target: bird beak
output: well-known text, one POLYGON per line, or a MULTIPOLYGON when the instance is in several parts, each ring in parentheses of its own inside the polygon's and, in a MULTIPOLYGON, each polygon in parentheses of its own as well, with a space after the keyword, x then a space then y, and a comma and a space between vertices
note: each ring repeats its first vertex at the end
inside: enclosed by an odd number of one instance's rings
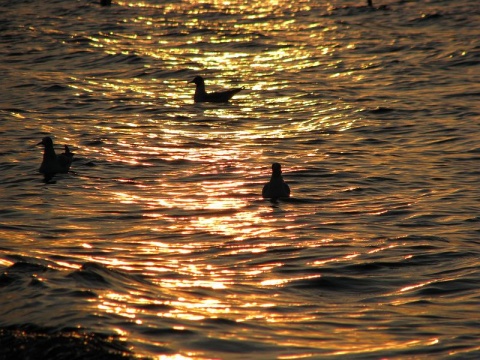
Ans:
POLYGON ((37 144, 36 145, 36 146, 41 145, 43 145, 43 140, 41 141, 37 144))

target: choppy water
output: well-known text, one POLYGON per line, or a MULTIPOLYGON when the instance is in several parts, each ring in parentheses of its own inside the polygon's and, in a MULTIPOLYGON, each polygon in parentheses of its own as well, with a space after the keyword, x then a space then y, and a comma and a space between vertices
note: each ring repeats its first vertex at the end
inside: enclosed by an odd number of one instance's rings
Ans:
POLYGON ((110 337, 100 350, 137 356, 164 359, 277 359, 478 358, 480 354, 480 219, 479 215, 480 105, 480 9, 476 0, 442 1, 376 1, 374 10, 357 1, 136 1, 120 1, 107 8, 89 1, 2 1, 0 9, 0 74, 3 82, 0 103, 0 171, 1 177, 0 238, 0 357, 39 355, 52 358, 59 344, 68 343, 54 358, 94 358, 83 346, 110 337), (34 145, 47 135, 52 136, 59 150, 68 143, 77 156, 70 173, 56 176, 54 184, 44 184, 38 171, 43 149, 34 145), (204 75, 209 89, 245 86, 230 104, 193 104, 193 76, 204 75), (280 161, 294 197, 274 204, 259 196, 274 161, 280 161), (29 352, 19 345, 25 338, 29 352), (85 336, 85 341, 67 342, 85 336))

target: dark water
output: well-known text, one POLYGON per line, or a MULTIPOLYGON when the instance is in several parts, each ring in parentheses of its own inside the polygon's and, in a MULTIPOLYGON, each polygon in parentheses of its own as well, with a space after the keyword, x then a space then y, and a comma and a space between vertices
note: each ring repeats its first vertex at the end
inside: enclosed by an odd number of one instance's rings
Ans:
POLYGON ((478 189, 480 150, 480 8, 476 0, 444 1, 376 1, 374 9, 355 1, 119 1, 106 8, 89 1, 30 1, 0 2, 0 74, 2 81, 0 104, 0 358, 97 359, 139 357, 162 359, 381 359, 479 358, 480 354, 480 226, 478 189), (65 143, 77 154, 70 173, 56 176, 53 184, 44 184, 38 170, 43 150, 35 145, 46 135, 52 136, 59 152, 65 143), (194 104, 192 78, 197 75, 205 76, 208 89, 246 87, 228 104, 194 104), (273 161, 280 161, 293 198, 272 203, 260 197, 273 161))

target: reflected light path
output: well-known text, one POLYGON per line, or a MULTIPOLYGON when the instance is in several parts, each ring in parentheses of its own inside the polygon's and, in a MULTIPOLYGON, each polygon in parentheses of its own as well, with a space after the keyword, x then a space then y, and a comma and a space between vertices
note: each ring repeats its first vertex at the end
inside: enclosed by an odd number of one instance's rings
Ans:
POLYGON ((473 68, 478 62, 471 25, 462 27, 471 15, 454 7, 444 11, 445 2, 390 2, 389 11, 366 8, 365 2, 313 1, 184 0, 180 2, 119 0, 106 9, 97 2, 53 2, 46 15, 33 14, 38 2, 12 6, 30 14, 23 25, 13 17, 5 22, 6 42, 12 39, 4 67, 10 82, 1 111, 5 124, 1 134, 13 145, 1 152, 5 207, 0 213, 5 274, 0 274, 0 291, 13 287, 6 301, 16 296, 26 304, 16 309, 13 299, 4 314, 12 319, 33 316, 56 328, 85 326, 101 333, 112 329, 142 355, 157 359, 268 358, 276 359, 382 357, 461 351, 472 338, 478 304, 478 248, 477 170, 478 145, 473 110, 473 68), (45 134, 54 134, 56 144, 69 143, 78 157, 72 172, 47 185, 35 182, 41 151, 28 147, 45 134), (192 80, 197 74, 206 78, 208 91, 237 87, 244 89, 227 104, 194 103, 192 80), (292 189, 292 198, 273 202, 261 198, 262 187, 270 178, 272 162, 282 162, 283 176, 292 189), (440 25, 447 36, 440 37, 434 30, 440 25), (448 41, 459 41, 462 48, 454 49, 448 41), (44 312, 31 310, 36 304, 44 305, 44 312), (432 16, 417 16, 429 8, 432 16), (442 26, 454 19, 454 27, 442 26))

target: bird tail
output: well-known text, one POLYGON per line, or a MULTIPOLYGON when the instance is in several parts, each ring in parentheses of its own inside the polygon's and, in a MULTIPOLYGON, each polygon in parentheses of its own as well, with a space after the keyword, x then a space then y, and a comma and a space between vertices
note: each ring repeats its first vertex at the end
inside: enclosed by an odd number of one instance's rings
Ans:
POLYGON ((74 154, 75 153, 72 153, 67 145, 64 145, 64 155, 71 159, 73 158, 74 154))

